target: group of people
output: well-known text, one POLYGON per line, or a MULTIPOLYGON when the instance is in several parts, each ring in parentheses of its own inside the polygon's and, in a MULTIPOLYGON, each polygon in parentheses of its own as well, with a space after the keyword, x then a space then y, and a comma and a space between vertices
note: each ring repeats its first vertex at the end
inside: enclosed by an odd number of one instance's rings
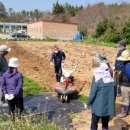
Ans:
MULTIPOLYGON (((87 109, 91 107, 92 109, 92 117, 91 130, 97 130, 98 126, 98 123, 101 117, 102 126, 102 130, 108 130, 108 125, 110 118, 110 116, 115 115, 115 108, 116 96, 122 96, 122 104, 121 109, 122 107, 121 113, 117 115, 118 118, 122 118, 130 114, 130 53, 126 48, 126 44, 124 41, 120 41, 119 46, 119 51, 116 58, 114 71, 115 73, 113 77, 113 71, 106 56, 103 54, 98 54, 94 56, 93 61, 92 68, 93 66, 94 70, 91 88, 90 94, 87 103, 85 104, 85 108, 87 109)), ((7 61, 5 57, 11 50, 7 45, 1 45, 0 48, 0 105, 4 107, 4 106, 8 106, 9 108, 9 113, 13 115, 13 121, 14 119, 15 106, 18 110, 20 116, 23 111, 24 109, 23 100, 23 77, 21 73, 17 69, 20 65, 19 59, 17 58, 13 58, 9 59, 9 64, 7 61)), ((62 62, 66 59, 66 56, 64 52, 57 47, 59 46, 55 46, 54 51, 51 56, 50 61, 50 65, 53 65, 53 61, 56 75, 56 78, 57 84, 60 84, 60 80, 62 75, 62 71, 61 66, 62 62)))
POLYGON ((112 69, 110 67, 109 62, 106 56, 102 54, 98 54, 93 58, 93 62, 92 66, 94 69, 93 79, 92 82, 90 94, 87 103, 85 104, 85 108, 88 109, 91 107, 92 111, 92 117, 91 126, 91 130, 97 130, 98 128, 98 123, 101 118, 102 126, 102 130, 108 130, 109 127, 108 126, 110 118, 110 116, 115 116, 115 114, 117 118, 122 118, 130 114, 130 53, 126 48, 126 44, 124 41, 120 41, 119 44, 119 51, 117 55, 115 63, 115 66, 114 73, 115 71, 114 78, 111 72, 112 72, 112 69), (115 107, 116 97, 118 96, 122 96, 122 102, 121 109, 121 113, 116 115, 115 111, 115 107))
POLYGON ((14 116, 15 111, 15 107, 16 109, 17 107, 18 115, 21 115, 24 109, 23 100, 23 88, 22 90, 23 84, 23 77, 21 73, 19 72, 17 68, 20 66, 20 63, 18 58, 14 58, 14 57, 9 59, 9 61, 8 63, 5 57, 11 50, 11 48, 6 45, 0 45, 0 106, 5 107, 9 106, 9 114, 12 115, 12 120, 15 120, 15 114, 14 116))

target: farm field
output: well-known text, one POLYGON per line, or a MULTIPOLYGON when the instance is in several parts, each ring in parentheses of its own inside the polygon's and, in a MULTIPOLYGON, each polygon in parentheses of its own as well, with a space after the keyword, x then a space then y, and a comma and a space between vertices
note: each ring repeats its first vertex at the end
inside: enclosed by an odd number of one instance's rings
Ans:
MULTIPOLYGON (((8 57, 9 58, 14 56, 20 59, 21 64, 20 71, 26 76, 34 80, 44 87, 48 87, 52 88, 55 84, 54 72, 53 68, 54 67, 49 65, 49 59, 52 52, 52 49, 54 45, 58 45, 65 53, 67 58, 66 59, 65 63, 67 64, 67 67, 69 67, 73 64, 77 64, 78 65, 77 69, 74 73, 74 75, 76 79, 76 84, 79 88, 83 88, 80 94, 87 96, 89 95, 90 85, 91 85, 92 73, 93 71, 91 67, 93 55, 99 52, 105 53, 108 57, 110 61, 112 67, 113 67, 116 54, 118 50, 114 48, 87 44, 75 42, 21 42, 8 42, 4 42, 13 49, 12 50, 8 57)), ((89 130, 91 119, 91 113, 89 109, 88 111, 84 111, 80 113, 73 116, 73 123, 72 123, 75 129, 76 130, 89 130)), ((115 118, 111 119, 110 126, 110 130, 129 130, 128 126, 130 121, 130 116, 125 117, 127 118, 119 119, 115 118)), ((121 98, 117 98, 117 113, 121 112, 120 111, 120 106, 121 98)), ((0 42, 0 44, 5 44, 2 42, 0 42)), ((101 126, 100 125, 99 130, 101 130, 101 126)))

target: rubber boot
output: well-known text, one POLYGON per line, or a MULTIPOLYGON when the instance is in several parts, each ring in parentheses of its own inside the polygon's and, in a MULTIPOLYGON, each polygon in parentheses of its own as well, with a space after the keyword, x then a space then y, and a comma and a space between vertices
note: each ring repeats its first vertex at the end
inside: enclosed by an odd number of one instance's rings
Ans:
POLYGON ((129 105, 127 114, 130 115, 130 102, 129 105))
POLYGON ((118 84, 117 91, 117 97, 120 97, 121 95, 121 88, 118 84))
POLYGON ((130 106, 122 105, 121 109, 122 107, 122 109, 121 113, 117 115, 118 118, 122 118, 126 116, 127 116, 128 111, 129 107, 130 106))
POLYGON ((107 130, 109 129, 103 128, 101 129, 103 130, 107 130))

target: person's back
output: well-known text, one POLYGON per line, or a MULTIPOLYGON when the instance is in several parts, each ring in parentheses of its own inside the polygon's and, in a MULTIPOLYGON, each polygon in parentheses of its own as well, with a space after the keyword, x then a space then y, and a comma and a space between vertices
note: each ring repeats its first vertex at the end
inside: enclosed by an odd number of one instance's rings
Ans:
POLYGON ((101 79, 97 82, 94 81, 95 86, 94 84, 95 89, 97 89, 96 97, 95 98, 92 105, 92 112, 96 114, 98 116, 107 116, 114 115, 115 113, 115 84, 114 82, 110 83, 105 83, 104 84, 103 79, 101 79))

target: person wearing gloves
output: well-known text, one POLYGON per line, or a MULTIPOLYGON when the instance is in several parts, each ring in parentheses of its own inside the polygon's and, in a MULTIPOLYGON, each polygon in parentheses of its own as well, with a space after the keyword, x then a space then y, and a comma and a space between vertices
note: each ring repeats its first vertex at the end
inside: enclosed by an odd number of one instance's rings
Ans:
POLYGON ((62 50, 61 51, 57 45, 55 46, 54 47, 54 51, 51 55, 50 61, 50 65, 53 65, 53 61, 54 63, 54 67, 56 75, 56 79, 58 85, 59 84, 61 79, 62 73, 62 68, 61 67, 62 63, 66 58, 65 54, 62 50))
POLYGON ((10 49, 7 45, 1 45, 0 48, 0 106, 8 106, 7 102, 6 104, 5 102, 5 98, 1 90, 1 82, 3 74, 5 73, 8 68, 8 64, 5 57, 8 53, 9 52, 11 51, 11 47, 10 49))
POLYGON ((15 117, 14 118, 15 106, 18 110, 18 114, 21 115, 24 109, 23 102, 23 88, 22 90, 23 84, 23 77, 21 73, 20 72, 19 73, 17 69, 20 65, 19 60, 16 58, 12 58, 10 59, 9 60, 9 68, 3 75, 2 86, 2 90, 4 94, 6 99, 7 99, 9 107, 9 114, 13 115, 13 120, 15 117))
POLYGON ((114 81, 109 70, 109 68, 107 64, 107 60, 106 56, 102 55, 103 54, 99 54, 95 56, 93 60, 93 65, 94 69, 96 67, 94 70, 94 74, 92 82, 90 94, 87 103, 85 104, 85 108, 87 109, 91 107, 92 109, 92 117, 91 126, 91 130, 97 130, 98 128, 98 123, 100 118, 101 118, 102 126, 102 130, 108 130, 108 125, 110 116, 115 115, 115 105, 116 91, 116 87, 114 81))
POLYGON ((124 63, 123 67, 119 76, 119 84, 121 87, 122 98, 121 113, 117 115, 118 118, 122 118, 130 114, 130 52, 127 50, 126 50, 122 52, 121 56, 117 58, 119 61, 123 61, 124 63))

